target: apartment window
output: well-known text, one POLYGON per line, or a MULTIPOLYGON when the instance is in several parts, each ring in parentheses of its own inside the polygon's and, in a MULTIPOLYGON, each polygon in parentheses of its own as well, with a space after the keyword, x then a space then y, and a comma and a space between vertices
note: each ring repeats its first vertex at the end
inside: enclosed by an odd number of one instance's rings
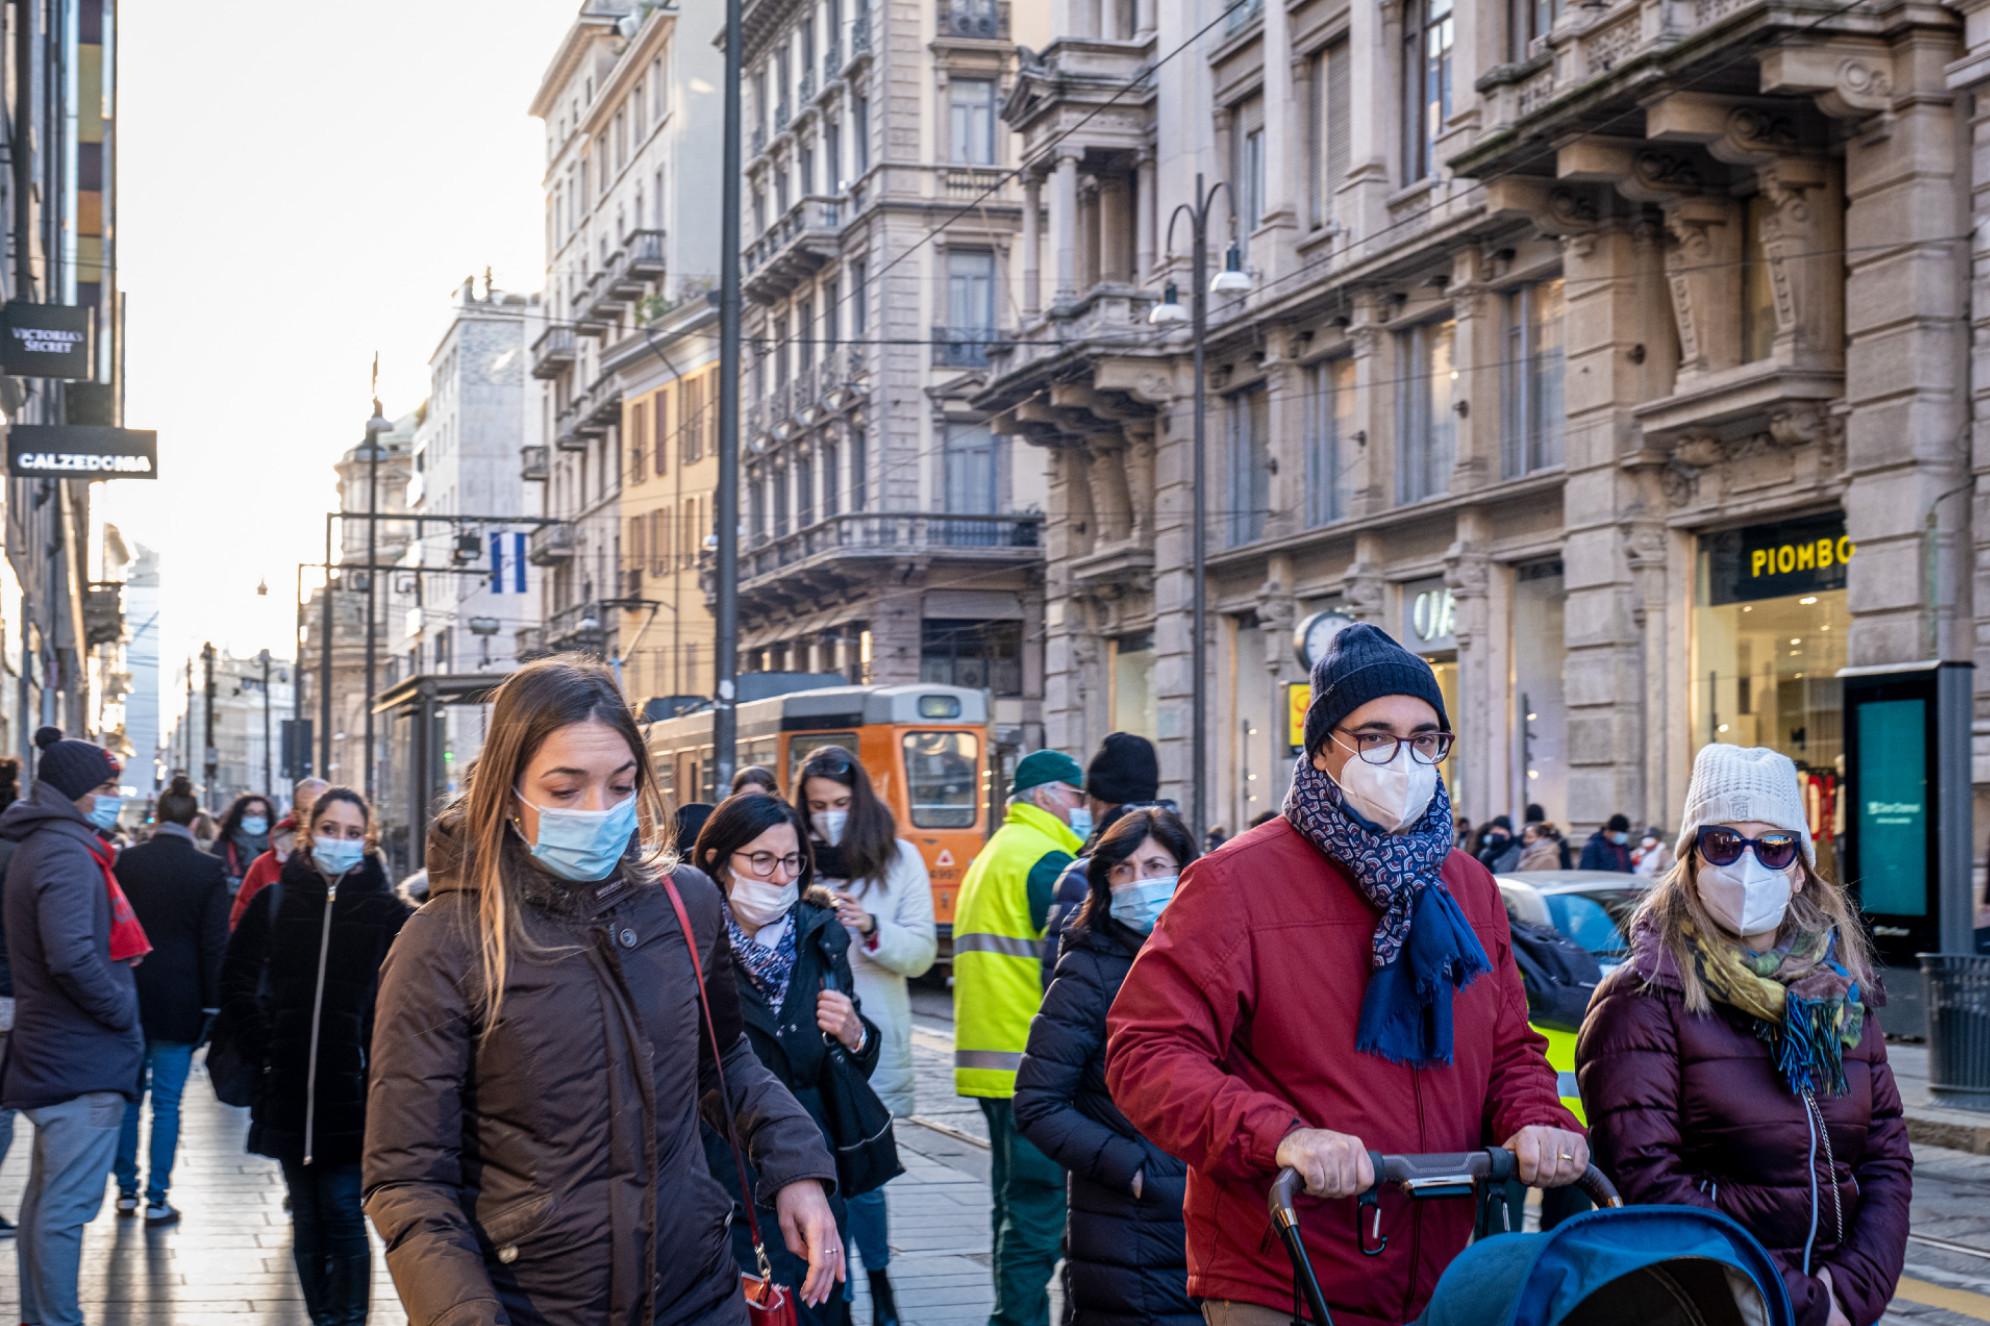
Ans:
POLYGON ((617 173, 625 166, 628 158, 628 128, 626 111, 617 111, 613 123, 614 159, 614 168, 617 173))
POLYGON ((1514 63, 1529 59, 1532 45, 1536 40, 1547 36, 1562 10, 1561 0, 1509 0, 1508 59, 1514 63))
POLYGON ((706 378, 694 377, 683 381, 680 394, 678 431, 683 463, 690 464, 701 460, 702 450, 700 444, 706 411, 706 378))
POLYGON ((786 536, 789 532, 790 509, 788 504, 789 480, 787 469, 775 469, 770 480, 770 503, 773 514, 774 536, 778 539, 786 536))
POLYGON ((763 132, 771 132, 772 116, 772 102, 769 95, 767 68, 763 63, 754 73, 754 101, 756 117, 763 132))
POLYGON ((649 82, 649 91, 651 110, 651 122, 660 124, 665 113, 667 84, 665 67, 663 58, 659 56, 652 61, 649 82))
POLYGON ((1309 371, 1306 432, 1306 518, 1308 527, 1318 527, 1346 517, 1347 473, 1354 444, 1352 440, 1355 429, 1355 369, 1353 357, 1343 356, 1313 366, 1309 371))
POLYGON ((805 77, 812 76, 815 64, 815 55, 816 49, 814 24, 815 16, 812 7, 804 14, 798 27, 800 47, 800 67, 805 77))
POLYGON ((798 151, 798 190, 803 197, 816 193, 815 156, 812 138, 802 138, 798 151))
POLYGON ((629 410, 630 472, 632 482, 641 482, 647 474, 644 419, 648 409, 648 401, 639 401, 629 410))
POLYGON ((1347 175, 1351 145, 1349 44, 1344 40, 1333 43, 1314 58, 1309 90, 1309 119, 1313 130, 1309 153, 1309 218, 1313 229, 1319 229, 1333 219, 1337 194, 1347 175))
POLYGON ((628 521, 628 537, 629 553, 627 561, 628 566, 640 573, 647 561, 647 546, 646 541, 647 523, 642 516, 631 516, 628 521))
POLYGON ((854 140, 852 147, 856 172, 859 177, 868 170, 870 157, 868 98, 860 94, 853 94, 851 101, 852 128, 854 140))
MULTIPOLYGON (((944 512, 953 515, 993 515, 998 509, 999 458, 996 438, 986 424, 949 423, 944 426, 943 457, 944 512)), ((979 529, 969 531, 964 527, 964 537, 972 539, 979 529)))
POLYGON ((792 83, 788 48, 784 45, 775 51, 776 109, 776 132, 784 127, 789 114, 789 99, 792 83))
POLYGON ((815 523, 814 466, 812 459, 808 457, 797 458, 795 466, 796 529, 806 529, 815 523))
POLYGON ((791 198, 791 179, 790 170, 785 163, 777 163, 773 173, 775 188, 775 216, 784 217, 790 208, 791 198))
POLYGON ((629 101, 629 110, 631 114, 633 143, 639 146, 645 134, 647 126, 646 117, 648 101, 644 79, 638 79, 629 101))
POLYGON ((827 345, 834 347, 838 341, 837 331, 840 320, 841 294, 840 280, 832 276, 823 281, 823 309, 821 335, 827 345))
POLYGON ((1268 393, 1262 384, 1226 398, 1228 479, 1226 487, 1229 509, 1228 544, 1235 547, 1263 538, 1270 507, 1270 446, 1268 412, 1268 393))
POLYGON ((1771 269, 1764 236, 1769 204, 1759 193, 1745 199, 1740 301, 1742 361, 1751 362, 1769 358, 1777 330, 1771 269))
POLYGON ((801 369, 807 369, 813 365, 816 332, 813 300, 804 298, 797 305, 797 338, 796 351, 801 369))
POLYGON ((650 528, 650 570, 653 575, 664 574, 669 568, 669 559, 672 554, 670 521, 671 511, 667 505, 654 510, 649 514, 650 528))
POLYGON ((996 87, 994 80, 957 78, 949 82, 949 112, 952 146, 951 161, 962 164, 990 165, 995 162, 996 87))
POLYGON ((852 337, 861 337, 867 333, 868 269, 867 259, 859 257, 852 260, 849 265, 852 278, 852 294, 851 323, 852 337))
POLYGON ((825 437, 822 446, 822 505, 824 519, 832 518, 840 514, 841 496, 839 489, 842 479, 840 463, 842 449, 833 435, 825 437))
POLYGON ((1264 137, 1264 110, 1262 97, 1253 97, 1232 108, 1232 165, 1239 225, 1246 235, 1254 231, 1262 220, 1266 195, 1264 137))
POLYGON ((987 690, 997 697, 1017 697, 1023 694, 1022 655, 1022 623, 1014 621, 986 621, 966 619, 923 619, 920 680, 928 685, 950 685, 987 690))
POLYGON ((1455 323, 1449 321, 1419 325, 1397 335, 1397 494, 1399 502, 1409 503, 1445 493, 1455 460, 1453 401, 1457 375, 1454 363, 1455 323))
POLYGON ((1510 478, 1562 463, 1564 421, 1563 281, 1558 278, 1520 288, 1504 298, 1502 472, 1510 478))
POLYGON ((776 317, 771 323, 772 354, 776 391, 786 388, 789 379, 788 324, 786 317, 776 317))
POLYGON ((936 349, 936 362, 956 366, 978 366, 987 363, 987 346, 993 335, 995 319, 995 260, 992 252, 951 249, 947 256, 948 278, 948 333, 936 349))
POLYGON ((840 122, 832 119, 825 122, 823 133, 825 176, 823 188, 825 192, 834 195, 841 194, 845 189, 841 161, 841 141, 840 122))
POLYGON ((649 416, 655 472, 660 476, 669 473, 671 441, 666 432, 672 400, 682 409, 681 392, 666 388, 652 396, 649 416))
POLYGON ((853 428, 850 433, 849 479, 850 509, 854 512, 861 512, 866 508, 868 497, 868 458, 867 435, 862 428, 853 428))
POLYGON ((1405 97, 1403 135, 1405 184, 1435 174, 1435 142, 1452 110, 1452 51, 1454 36, 1453 0, 1406 0, 1403 87, 1405 97))

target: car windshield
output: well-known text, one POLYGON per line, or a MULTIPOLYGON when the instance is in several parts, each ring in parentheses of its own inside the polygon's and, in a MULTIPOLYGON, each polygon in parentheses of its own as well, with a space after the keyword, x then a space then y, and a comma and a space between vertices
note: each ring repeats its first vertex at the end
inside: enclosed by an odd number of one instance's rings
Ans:
POLYGON ((1622 958, 1628 956, 1628 937, 1630 920, 1642 898, 1642 893, 1629 889, 1592 893, 1547 893, 1543 899, 1553 927, 1599 958, 1622 958))

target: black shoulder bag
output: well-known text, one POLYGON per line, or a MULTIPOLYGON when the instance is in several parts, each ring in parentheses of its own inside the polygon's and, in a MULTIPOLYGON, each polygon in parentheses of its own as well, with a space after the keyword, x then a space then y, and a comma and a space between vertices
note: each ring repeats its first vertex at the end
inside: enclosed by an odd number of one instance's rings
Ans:
MULTIPOLYGON (((875 1190, 905 1171, 896 1149, 892 1115, 871 1086, 865 1073, 853 1062, 841 1043, 826 1035, 827 1050, 820 1088, 828 1134, 837 1168, 839 1192, 846 1198, 875 1190)), ((833 970, 825 979, 825 989, 838 988, 833 970)))
MULTIPOLYGON (((210 1082, 218 1099, 225 1105, 243 1108, 252 1105, 261 1070, 261 1064, 250 1057, 241 1041, 241 1030, 237 1021, 224 1010, 216 1019, 211 1032, 205 1061, 210 1082)), ((256 999, 259 1005, 267 1003, 269 981, 269 957, 275 926, 283 896, 283 886, 280 879, 267 886, 268 916, 263 953, 259 965, 256 999)))

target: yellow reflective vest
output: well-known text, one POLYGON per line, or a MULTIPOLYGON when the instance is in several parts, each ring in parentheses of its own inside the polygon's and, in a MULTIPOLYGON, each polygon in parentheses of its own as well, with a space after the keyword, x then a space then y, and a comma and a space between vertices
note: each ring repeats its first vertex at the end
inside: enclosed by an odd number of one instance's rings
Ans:
POLYGON ((1536 1024, 1531 1027, 1548 1041, 1546 1056, 1551 1067, 1556 1070, 1558 1079, 1558 1092, 1562 1102, 1586 1128, 1588 1122, 1577 1086, 1575 1068, 1575 1048, 1578 1036, 1576 1032, 1543 1027, 1536 1024))
POLYGON ((1016 1072, 1042 998, 1041 947, 1044 932, 1032 922, 1028 894, 1028 875, 1046 855, 1060 852, 1076 856, 1084 842, 1055 816, 1027 802, 1010 805, 1004 824, 977 855, 963 879, 957 901, 953 932, 956 1091, 962 1096, 1006 1099, 1013 1096, 1016 1072))

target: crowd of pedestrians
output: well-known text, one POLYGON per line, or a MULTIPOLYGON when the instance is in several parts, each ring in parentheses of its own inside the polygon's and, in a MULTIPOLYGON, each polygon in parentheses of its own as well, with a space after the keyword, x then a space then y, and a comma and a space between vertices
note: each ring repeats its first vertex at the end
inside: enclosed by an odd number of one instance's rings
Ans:
MULTIPOLYGON (((299 783, 293 806, 245 795, 215 819, 206 849, 192 784, 179 777, 153 803, 145 842, 116 851, 122 773, 109 751, 44 730, 30 792, 0 760, 0 1156, 20 1113, 33 1125, 33 1159, 17 1235, 25 1323, 78 1324, 82 1236, 113 1182, 120 1216, 168 1226, 182 1097, 203 1042, 215 1091, 248 1105, 246 1147, 282 1170, 296 1272, 313 1326, 364 1323, 371 1304, 370 1220, 410 1320, 423 1326, 588 1322, 849 1325, 859 1258, 875 1326, 918 1321, 915 1296, 892 1281, 887 1191, 900 1166, 892 1124, 916 1112, 909 985, 934 969, 940 946, 926 864, 853 747, 796 743, 794 768, 743 768, 719 803, 667 805, 631 710, 606 667, 562 656, 525 665, 496 688, 480 757, 429 826, 420 887, 390 885, 372 806, 354 789, 299 783)), ((1676 836, 1614 816, 1581 846, 1579 867, 1647 877, 1625 964, 1550 1020, 1541 1013, 1542 936, 1511 925, 1494 874, 1569 870, 1572 845, 1538 805, 1474 828, 1455 813, 1442 771, 1456 740, 1431 667, 1371 624, 1342 629, 1318 664, 1284 806, 1235 835, 1197 834, 1159 794, 1162 763, 1146 737, 1114 732, 1090 758, 1038 749, 1008 769, 1002 820, 960 881, 951 938, 956 1093, 976 1101, 988 1128, 994 1326, 1048 1326, 1054 1275, 1072 1326, 1275 1326, 1293 1319, 1294 1269, 1265 1222, 1266 1187, 1290 1167, 1311 1199, 1298 1236, 1339 1321, 1371 1326, 1415 1320, 1449 1262, 1486 1229, 1466 1202, 1407 1212, 1408 1196, 1374 1189, 1374 1154, 1511 1149, 1524 1184, 1563 1189, 1596 1161, 1630 1200, 1720 1211, 1762 1242, 1804 1326, 1872 1326, 1902 1270, 1913 1160, 1876 1016, 1872 954, 1846 892, 1820 874, 1794 766, 1776 752, 1716 745, 1700 751, 1676 836), (1575 1046, 1555 1064, 1536 1017, 1575 1046)))

